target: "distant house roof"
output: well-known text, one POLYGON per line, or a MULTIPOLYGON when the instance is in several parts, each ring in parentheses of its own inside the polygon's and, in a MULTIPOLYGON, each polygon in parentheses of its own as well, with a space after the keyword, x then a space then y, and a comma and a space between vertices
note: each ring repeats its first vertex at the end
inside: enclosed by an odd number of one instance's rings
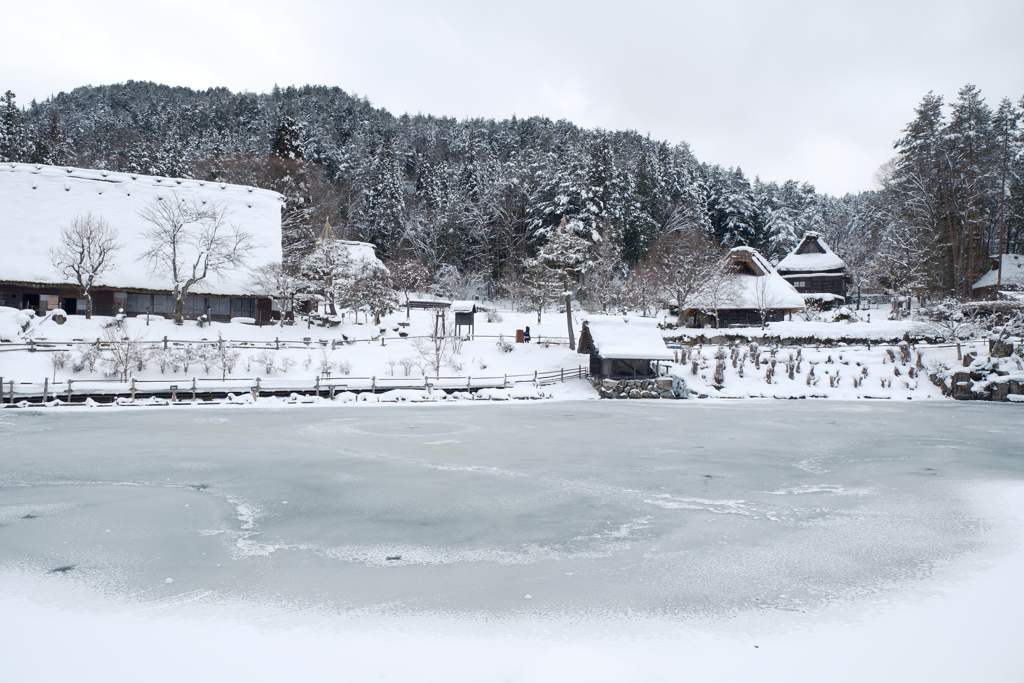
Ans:
POLYGON ((1024 288, 1024 256, 1016 254, 1003 254, 1002 259, 1002 284, 998 285, 998 256, 993 256, 993 269, 984 274, 973 286, 974 289, 1001 287, 1015 288, 1020 287, 1024 288))
MULTIPOLYGON (((62 283, 49 258, 49 249, 59 243, 61 229, 69 225, 75 217, 89 213, 104 220, 118 231, 118 242, 125 246, 114 255, 116 266, 96 283, 104 287, 161 291, 171 289, 170 278, 153 273, 145 261, 139 259, 149 246, 143 234, 152 227, 139 216, 139 211, 153 202, 176 197, 213 202, 228 209, 227 221, 254 235, 255 248, 247 265, 254 267, 282 259, 281 236, 282 195, 272 191, 230 184, 76 168, 0 162, 0 261, 0 281, 51 284, 62 283)), ((211 277, 193 287, 194 294, 237 295, 248 292, 250 273, 239 268, 218 278, 211 277)))
POLYGON ((726 296, 721 296, 717 302, 711 292, 704 288, 687 304, 684 315, 693 310, 707 310, 713 306, 719 310, 758 310, 762 301, 768 304, 767 308, 771 310, 781 310, 789 312, 803 309, 805 305, 803 296, 785 279, 781 276, 761 254, 751 247, 737 247, 730 250, 727 260, 727 267, 733 270, 733 286, 726 296))
POLYGON ((827 275, 825 271, 846 270, 846 263, 830 249, 818 233, 814 232, 807 232, 798 246, 776 266, 776 270, 779 274, 784 276, 792 274, 808 274, 827 275))
POLYGON ((666 346, 660 331, 655 325, 627 318, 611 317, 584 320, 578 352, 585 354, 593 353, 605 359, 674 360, 674 355, 666 346))

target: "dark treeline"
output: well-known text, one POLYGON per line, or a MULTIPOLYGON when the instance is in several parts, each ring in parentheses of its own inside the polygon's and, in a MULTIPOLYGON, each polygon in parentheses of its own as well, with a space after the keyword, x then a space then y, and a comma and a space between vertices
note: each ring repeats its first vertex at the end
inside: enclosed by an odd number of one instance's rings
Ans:
POLYGON ((965 87, 951 108, 929 93, 896 146, 898 156, 879 173, 882 190, 836 197, 817 193, 811 185, 790 180, 780 184, 747 178, 741 170, 697 161, 685 144, 673 145, 631 132, 582 129, 568 122, 537 118, 502 120, 395 116, 335 87, 277 88, 267 94, 233 93, 223 88, 200 91, 141 82, 115 85, 79 88, 21 108, 9 92, 0 104, 0 160, 66 165, 240 183, 275 190, 287 197, 283 217, 285 264, 294 264, 310 250, 325 218, 346 238, 373 242, 384 259, 415 259, 435 272, 456 270, 488 284, 521 277, 526 265, 564 217, 594 246, 595 259, 612 260, 623 280, 662 234, 696 228, 723 246, 751 245, 773 260, 783 256, 806 230, 818 230, 849 264, 857 287, 880 287, 894 293, 965 294, 999 247, 1001 225, 1005 251, 1020 250, 1024 236, 1024 200, 1019 109, 1005 99, 994 113, 972 86, 965 87))

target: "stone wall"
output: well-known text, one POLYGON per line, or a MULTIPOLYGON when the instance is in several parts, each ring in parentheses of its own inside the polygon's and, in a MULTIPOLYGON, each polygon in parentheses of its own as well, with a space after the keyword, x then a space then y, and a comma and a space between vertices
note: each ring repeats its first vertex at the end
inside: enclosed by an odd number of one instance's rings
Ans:
POLYGON ((686 398, 688 394, 685 384, 679 377, 659 377, 657 378, 631 380, 597 379, 593 380, 594 385, 598 390, 601 398, 627 399, 628 398, 667 399, 686 398))

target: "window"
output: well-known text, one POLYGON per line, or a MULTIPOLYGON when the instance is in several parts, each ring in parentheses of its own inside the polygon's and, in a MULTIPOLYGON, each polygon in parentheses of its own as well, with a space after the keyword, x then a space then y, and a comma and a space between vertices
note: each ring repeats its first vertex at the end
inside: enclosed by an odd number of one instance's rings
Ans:
POLYGON ((184 310, 185 315, 191 317, 197 317, 205 314, 206 302, 204 297, 188 296, 186 298, 184 310))
POLYGON ((232 303, 232 317, 247 317, 254 318, 255 316, 256 303, 255 299, 231 299, 232 303))
POLYGON ((131 313, 143 313, 150 309, 151 303, 151 299, 150 295, 146 294, 128 293, 126 300, 125 311, 131 313))
POLYGON ((208 303, 211 309, 211 315, 218 316, 230 316, 230 299, 224 298, 214 298, 212 297, 208 299, 208 303))
POLYGON ((173 314, 174 312, 175 304, 174 297, 170 295, 153 295, 153 313, 160 314, 173 314))
POLYGON ((806 287, 806 285, 805 281, 793 281, 793 286, 798 289, 801 289, 806 287))

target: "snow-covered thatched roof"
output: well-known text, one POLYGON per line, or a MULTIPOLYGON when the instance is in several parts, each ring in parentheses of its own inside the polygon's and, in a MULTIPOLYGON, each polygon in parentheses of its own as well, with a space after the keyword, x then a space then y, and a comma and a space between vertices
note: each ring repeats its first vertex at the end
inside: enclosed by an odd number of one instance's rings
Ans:
POLYGON ((609 317, 585 319, 579 346, 579 353, 595 353, 603 359, 674 360, 674 355, 666 346, 660 331, 653 323, 641 322, 631 318, 609 317))
POLYGON ((746 246, 733 248, 728 254, 726 267, 731 272, 730 281, 713 292, 708 284, 688 303, 684 312, 696 310, 735 310, 758 309, 781 310, 789 312, 803 309, 805 305, 804 298, 787 280, 783 278, 757 250, 746 246))
POLYGON ((814 232, 807 232, 798 246, 776 266, 776 270, 782 275, 820 273, 846 268, 845 262, 831 250, 818 233, 814 232))
POLYGON ((998 256, 993 257, 994 267, 980 278, 973 286, 974 289, 1002 286, 1009 287, 1024 287, 1024 256, 1016 254, 1002 254, 1002 284, 998 286, 998 256))
POLYGON ((453 301, 450 308, 453 312, 462 313, 476 313, 476 301, 453 301))
MULTIPOLYGON (((61 228, 70 225, 76 216, 88 213, 103 219, 118 232, 118 242, 125 246, 115 255, 116 267, 98 281, 99 286, 158 291, 172 288, 169 279, 157 275, 139 258, 149 245, 142 235, 152 226, 141 219, 138 212, 163 196, 212 202, 228 210, 228 222, 253 235, 256 247, 248 264, 250 268, 281 259, 281 195, 272 191, 221 183, 42 165, 1 163, 0 172, 0 281, 51 284, 62 282, 50 261, 49 249, 58 244, 61 228)), ((192 288, 195 294, 239 295, 248 292, 249 273, 243 269, 227 273, 219 279, 210 278, 192 288)))

